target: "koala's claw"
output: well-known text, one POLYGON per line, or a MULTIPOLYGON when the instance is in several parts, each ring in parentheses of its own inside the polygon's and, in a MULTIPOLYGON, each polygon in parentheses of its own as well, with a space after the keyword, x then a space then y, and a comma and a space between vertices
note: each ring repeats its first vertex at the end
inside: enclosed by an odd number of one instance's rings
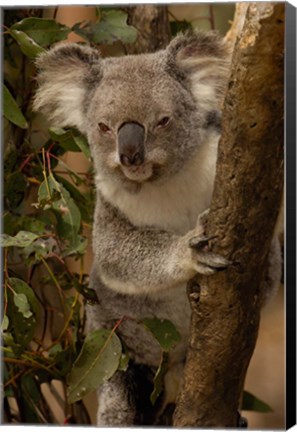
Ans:
POLYGON ((208 251, 207 249, 210 240, 215 238, 216 236, 209 237, 202 235, 198 236, 193 236, 189 241, 189 245, 192 250, 193 248, 194 259, 196 263, 196 268, 199 273, 203 274, 208 275, 212 274, 216 272, 225 270, 232 262, 221 256, 217 254, 208 251))
POLYGON ((195 236, 190 239, 189 244, 190 247, 198 250, 203 249, 207 246, 208 246, 209 241, 217 237, 218 236, 212 236, 208 237, 201 235, 199 236, 195 236))

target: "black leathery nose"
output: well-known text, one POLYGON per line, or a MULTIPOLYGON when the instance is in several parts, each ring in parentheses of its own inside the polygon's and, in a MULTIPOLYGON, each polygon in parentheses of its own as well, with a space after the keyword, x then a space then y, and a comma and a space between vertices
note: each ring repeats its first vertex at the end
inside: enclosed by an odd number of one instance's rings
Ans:
POLYGON ((141 165, 144 161, 144 143, 145 131, 143 126, 137 123, 133 122, 129 122, 123 124, 118 131, 118 148, 120 160, 121 164, 125 166, 137 166, 141 165))

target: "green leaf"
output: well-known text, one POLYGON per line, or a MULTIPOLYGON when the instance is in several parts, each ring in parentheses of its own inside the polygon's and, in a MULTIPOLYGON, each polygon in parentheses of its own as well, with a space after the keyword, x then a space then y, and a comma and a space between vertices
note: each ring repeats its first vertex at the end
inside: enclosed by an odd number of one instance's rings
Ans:
MULTIPOLYGON (((8 328, 14 340, 9 342, 9 337, 5 339, 6 343, 9 344, 18 355, 24 350, 33 337, 36 325, 36 316, 38 309, 38 304, 34 292, 23 280, 16 278, 9 278, 8 282, 13 291, 10 289, 7 290, 8 300, 8 309, 7 314, 9 318, 9 326, 8 328), (26 298, 32 313, 29 317, 24 317, 22 309, 23 305, 16 305, 13 298, 17 295, 24 294, 26 298), (20 306, 22 311, 18 310, 20 306)), ((24 311, 26 316, 26 305, 24 311)))
POLYGON ((82 26, 81 25, 82 23, 75 24, 72 29, 73 31, 89 41, 95 43, 112 44, 117 41, 120 41, 124 43, 134 43, 137 36, 137 30, 133 27, 127 25, 127 13, 116 9, 103 11, 102 10, 100 22, 95 23, 90 22, 82 26))
POLYGON ((73 137, 73 135, 71 129, 67 130, 62 128, 57 128, 53 127, 49 129, 49 131, 50 137, 55 141, 59 143, 64 149, 68 151, 79 152, 80 150, 75 141, 73 137))
POLYGON ((15 342, 15 340, 12 334, 8 332, 4 332, 3 335, 4 346, 9 347, 13 350, 12 351, 16 358, 20 358, 19 357, 24 350, 24 346, 20 343, 15 342))
POLYGON ((38 302, 34 292, 32 288, 24 281, 20 279, 16 278, 9 278, 8 281, 10 285, 16 293, 21 294, 25 294, 28 300, 31 309, 36 316, 38 309, 38 302))
POLYGON ((13 237, 6 234, 2 234, 0 238, 0 245, 3 247, 9 247, 13 246, 20 247, 26 247, 32 244, 34 240, 38 239, 38 235, 35 234, 30 232, 24 231, 19 231, 16 236, 13 237))
POLYGON ((243 394, 242 406, 242 410, 251 411, 261 412, 264 413, 269 412, 273 412, 272 408, 267 404, 252 394, 247 391, 244 391, 243 394))
POLYGON ((17 235, 18 231, 23 231, 33 233, 39 236, 42 236, 46 234, 49 234, 50 230, 50 224, 41 219, 42 216, 44 219, 44 214, 39 216, 35 217, 31 214, 30 216, 26 215, 22 215, 9 213, 6 213, 3 217, 3 230, 5 234, 8 234, 13 237, 13 236, 17 235))
POLYGON ((164 386, 164 377, 168 369, 169 357, 168 352, 163 351, 162 354, 162 358, 160 364, 156 373, 153 380, 154 386, 153 390, 150 396, 151 403, 154 405, 163 390, 164 386))
POLYGON ((76 144, 87 159, 90 159, 91 156, 89 146, 86 138, 82 135, 74 135, 73 137, 76 144))
POLYGON ((12 173, 5 176, 4 189, 4 195, 5 199, 6 207, 10 208, 13 211, 15 211, 17 207, 21 204, 25 196, 25 193, 28 188, 27 180, 21 171, 16 171, 12 173))
POLYGON ((79 189, 63 177, 56 174, 55 173, 55 177, 59 183, 60 183, 67 189, 71 196, 74 200, 76 204, 79 208, 81 214, 82 220, 88 223, 91 223, 93 219, 93 214, 94 210, 93 206, 94 202, 90 193, 86 193, 82 194, 79 189))
POLYGON ((21 255, 28 259, 28 258, 32 260, 32 258, 34 262, 38 262, 43 258, 48 258, 54 251, 58 249, 58 247, 57 243, 55 239, 51 237, 47 238, 48 239, 39 238, 36 240, 30 245, 23 249, 21 255))
POLYGON ((73 403, 79 400, 90 392, 95 390, 104 382, 111 378, 117 369, 119 365, 122 350, 120 341, 116 334, 104 329, 99 329, 87 335, 81 351, 67 380, 68 386, 68 402, 73 403))
POLYGON ((40 46, 31 38, 25 33, 23 31, 15 30, 10 30, 10 35, 15 39, 24 55, 31 59, 34 59, 39 55, 44 52, 44 49, 40 46))
POLYGON ((69 249, 73 249, 72 245, 76 245, 77 249, 81 244, 78 238, 78 233, 80 229, 81 219, 80 212, 74 201, 67 190, 51 175, 47 177, 47 181, 45 181, 40 185, 38 193, 38 199, 40 204, 43 205, 46 203, 55 211, 58 221, 57 228, 58 234, 63 238, 69 242, 69 249))
POLYGON ((83 237, 84 236, 77 235, 76 237, 67 248, 63 251, 62 255, 63 257, 75 255, 79 255, 80 256, 85 254, 86 249, 88 242, 87 238, 83 237))
POLYGON ((17 103, 6 86, 3 83, 3 113, 4 115, 9 121, 23 129, 25 129, 29 126, 17 103))
POLYGON ((71 346, 69 346, 65 349, 63 351, 62 347, 58 345, 56 352, 52 347, 51 350, 50 357, 54 360, 55 364, 55 370, 58 371, 59 377, 66 377, 66 376, 70 371, 73 365, 74 357, 74 352, 71 346), (60 350, 58 349, 61 348, 60 350))
POLYGON ((29 17, 15 24, 11 28, 11 30, 16 30, 21 31, 25 33, 31 38, 39 45, 43 47, 47 47, 51 45, 56 42, 66 39, 68 35, 71 31, 71 29, 64 25, 58 23, 54 20, 41 18, 29 17))
POLYGON ((172 322, 166 319, 150 318, 145 318, 140 321, 153 335, 156 339, 164 351, 168 351, 175 345, 179 342, 181 338, 179 333, 175 327, 172 322))
POLYGON ((1 326, 1 331, 4 332, 8 329, 9 323, 9 319, 6 314, 5 316, 4 314, 1 326))
POLYGON ((82 152, 88 160, 90 157, 90 151, 88 143, 86 138, 74 128, 70 129, 56 128, 50 128, 49 133, 52 139, 60 144, 65 150, 69 151, 78 152, 82 152))
POLYGON ((21 393, 23 397, 23 401, 24 405, 23 407, 24 423, 30 423, 34 424, 43 423, 40 417, 39 413, 42 406, 41 401, 41 392, 39 386, 32 375, 25 375, 20 378, 21 389, 21 393))
POLYGON ((33 315, 30 309, 30 306, 27 298, 25 294, 21 293, 20 294, 16 293, 14 295, 14 302, 17 307, 19 312, 26 318, 30 318, 33 315))

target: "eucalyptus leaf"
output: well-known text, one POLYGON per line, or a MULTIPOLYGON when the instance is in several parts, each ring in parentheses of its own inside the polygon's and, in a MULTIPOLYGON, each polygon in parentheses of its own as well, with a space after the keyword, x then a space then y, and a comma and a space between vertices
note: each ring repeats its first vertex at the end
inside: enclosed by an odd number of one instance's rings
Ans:
POLYGON ((11 332, 4 332, 3 335, 3 341, 5 346, 11 348, 14 355, 17 358, 21 355, 24 350, 24 346, 23 343, 19 343, 15 342, 15 340, 11 332))
POLYGON ((91 156, 89 146, 87 140, 84 135, 79 134, 81 135, 74 135, 73 137, 76 144, 87 159, 90 159, 91 156))
POLYGON ((6 234, 2 234, 0 238, 0 245, 3 247, 9 247, 13 246, 20 247, 27 247, 33 243, 33 241, 37 239, 38 235, 35 234, 27 231, 19 231, 16 236, 13 237, 6 234))
POLYGON ((24 350, 32 339, 35 331, 36 323, 36 315, 38 311, 38 303, 33 290, 27 283, 20 279, 16 278, 8 278, 8 284, 13 289, 7 289, 8 301, 8 309, 7 313, 9 317, 9 324, 8 329, 10 332, 13 339, 10 343, 8 338, 6 341, 18 355, 24 350), (20 300, 20 294, 23 294, 26 298, 29 305, 29 311, 27 310, 26 301, 23 305, 19 302, 16 306, 14 299, 17 293, 18 300, 20 300), (24 312, 26 316, 30 310, 31 314, 32 315, 25 317, 24 312), (18 309, 21 308, 21 311, 18 309))
POLYGON ((26 120, 17 103, 10 92, 7 87, 3 84, 3 113, 4 115, 9 121, 23 129, 25 129, 29 126, 26 120))
POLYGON ((73 403, 81 399, 90 392, 95 390, 104 382, 111 378, 118 368, 122 351, 121 343, 116 334, 104 329, 99 329, 87 335, 82 348, 81 352, 76 360, 67 380, 68 386, 68 402, 73 403))
POLYGON ((30 309, 30 306, 27 298, 25 294, 21 293, 15 293, 13 298, 14 300, 15 305, 17 306, 18 310, 25 318, 29 318, 33 315, 30 309))
POLYGON ((44 52, 44 49, 35 42, 32 38, 22 31, 18 30, 10 30, 10 35, 15 39, 24 55, 31 59, 35 59, 36 57, 44 52))
POLYGON ((156 339, 164 351, 168 351, 175 345, 180 341, 181 337, 179 333, 175 327, 172 322, 166 319, 150 318, 145 318, 140 321, 153 335, 156 339))
POLYGON ((243 393, 242 406, 242 410, 250 411, 263 412, 261 413, 273 412, 272 408, 266 403, 247 391, 244 391, 243 393))
POLYGON ((66 247, 62 254, 63 257, 75 255, 83 255, 86 251, 86 249, 88 242, 87 238, 83 237, 84 236, 77 235, 71 242, 68 247, 66 247))
POLYGON ((131 43, 135 42, 137 35, 137 31, 134 27, 127 25, 127 13, 114 9, 112 10, 101 11, 101 19, 96 23, 92 23, 90 22, 86 24, 79 23, 73 26, 72 30, 87 40, 93 42, 93 43, 112 44, 117 41, 121 41, 123 43, 131 43))
POLYGON ((1 326, 1 331, 4 332, 8 329, 9 323, 9 319, 7 315, 4 315, 3 318, 1 326))
POLYGON ((23 401, 24 405, 23 409, 24 421, 26 423, 30 423, 34 424, 42 423, 39 413, 42 405, 41 402, 41 392, 39 386, 32 375, 25 375, 20 378, 21 390, 23 397, 23 401))
POLYGON ((162 392, 164 387, 164 377, 168 369, 169 357, 168 352, 164 351, 162 353, 162 358, 160 364, 156 373, 153 380, 154 387, 152 392, 150 396, 151 403, 154 405, 162 392))
POLYGON ((78 233, 80 229, 81 219, 80 211, 69 193, 64 187, 64 186, 55 179, 53 175, 51 175, 39 186, 38 197, 39 203, 47 202, 56 213, 58 223, 57 228, 58 234, 63 238, 69 242, 69 248, 71 249, 72 245, 80 246, 80 242, 78 238, 78 233))
POLYGON ((43 238, 39 238, 36 240, 30 245, 23 249, 21 255, 32 260, 33 258, 34 262, 38 262, 43 258, 47 258, 56 250, 58 250, 58 245, 56 240, 52 237, 49 237, 45 239, 43 238))
POLYGON ((68 35, 71 31, 71 29, 64 25, 59 23, 52 19, 48 19, 32 17, 30 17, 22 20, 12 26, 10 30, 15 30, 24 32, 26 34, 31 38, 39 45, 43 47, 47 47, 52 44, 59 41, 66 39, 68 35))
POLYGON ((34 292, 32 288, 24 281, 18 278, 12 278, 12 277, 8 279, 8 282, 14 291, 15 292, 19 294, 25 294, 28 300, 30 307, 35 316, 37 314, 38 310, 38 302, 34 292))
POLYGON ((81 151, 77 145, 73 137, 72 131, 69 128, 68 130, 61 128, 57 128, 53 127, 49 129, 49 131, 50 137, 55 141, 59 143, 66 151, 80 152, 81 151))
POLYGON ((32 215, 21 215, 17 214, 17 215, 10 213, 6 213, 3 217, 3 230, 5 234, 8 234, 13 237, 20 231, 23 231, 33 233, 39 236, 46 235, 44 234, 49 234, 50 230, 50 224, 40 218, 45 216, 41 215, 36 217, 32 215))
POLYGON ((26 191, 28 188, 28 183, 26 178, 21 171, 16 171, 5 176, 4 191, 6 207, 10 208, 14 212, 18 206, 23 202, 25 195, 26 191))
POLYGON ((74 128, 69 129, 57 128, 53 127, 49 129, 49 133, 52 139, 58 142, 65 150, 69 151, 78 152, 82 152, 88 160, 90 157, 90 152, 88 143, 86 138, 74 128))
POLYGON ((63 177, 56 174, 55 177, 59 183, 60 183, 67 189, 71 196, 74 200, 76 204, 79 208, 81 214, 82 220, 88 223, 91 223, 93 219, 93 210, 94 212, 93 204, 93 200, 91 194, 85 193, 81 193, 79 189, 63 177))

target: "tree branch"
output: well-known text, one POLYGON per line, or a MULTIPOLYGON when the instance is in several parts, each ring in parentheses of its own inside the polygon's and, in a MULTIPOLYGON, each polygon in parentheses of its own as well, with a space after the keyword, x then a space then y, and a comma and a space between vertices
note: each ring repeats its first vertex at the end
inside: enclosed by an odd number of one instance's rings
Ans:
POLYGON ((235 47, 231 69, 231 75, 223 113, 223 132, 219 147, 215 188, 207 228, 207 234, 218 236, 212 247, 213 251, 230 259, 234 264, 225 271, 210 277, 198 276, 189 283, 189 296, 192 308, 191 333, 182 389, 174 416, 174 426, 181 427, 207 426, 212 427, 235 427, 237 422, 237 412, 246 372, 256 343, 261 307, 261 289, 267 269, 267 260, 281 199, 283 184, 283 61, 284 39, 284 3, 249 3, 242 34, 235 47))
POLYGON ((167 6, 151 5, 139 5, 126 8, 128 15, 128 24, 133 25, 138 31, 137 41, 133 44, 127 44, 127 50, 129 54, 145 53, 154 52, 167 46, 170 41, 171 36, 169 22, 167 6))

